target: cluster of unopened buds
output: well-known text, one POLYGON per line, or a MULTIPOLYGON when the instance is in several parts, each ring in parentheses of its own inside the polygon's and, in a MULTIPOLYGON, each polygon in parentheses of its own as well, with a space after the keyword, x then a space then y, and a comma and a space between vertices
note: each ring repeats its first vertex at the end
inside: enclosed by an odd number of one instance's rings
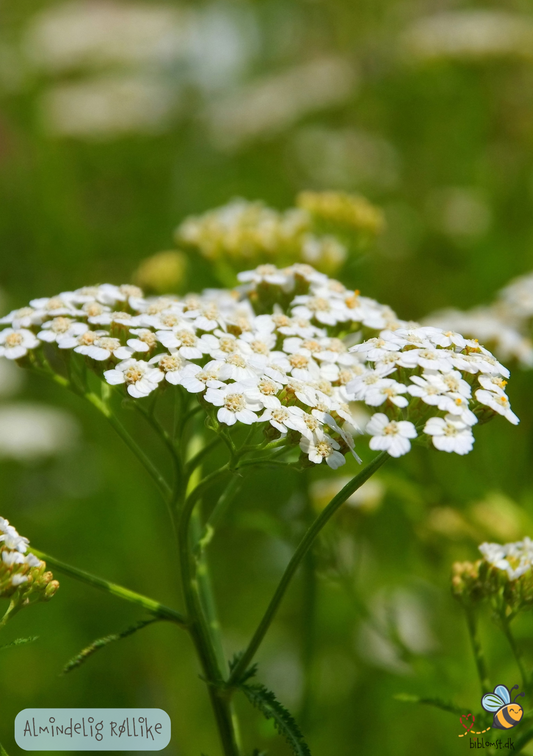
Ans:
POLYGON ((53 579, 53 574, 46 570, 46 563, 28 550, 28 539, 20 535, 7 519, 0 517, 0 598, 10 598, 15 605, 20 606, 41 600, 49 600, 58 591, 59 583, 53 579))
POLYGON ((196 396, 217 430, 238 424, 264 426, 267 438, 286 448, 298 447, 311 463, 326 462, 332 469, 344 464, 346 453, 354 453, 354 437, 358 431, 352 415, 357 401, 376 411, 366 426, 371 449, 384 450, 396 458, 409 451, 413 439, 424 438, 439 450, 464 454, 472 450, 474 426, 499 414, 515 424, 519 421, 510 406, 505 387, 509 372, 483 346, 456 333, 403 321, 388 307, 364 296, 304 264, 281 269, 267 264, 239 275, 241 285, 233 290, 207 290, 199 295, 147 298, 136 286, 103 284, 36 300, 0 320, 6 326, 0 333, 0 354, 30 367, 69 372, 68 361, 76 354, 109 385, 122 386, 133 399, 142 399, 169 386, 196 396))
POLYGON ((342 192, 303 192, 296 198, 296 206, 282 212, 269 207, 263 203, 236 199, 223 206, 184 220, 175 232, 178 245, 190 248, 210 260, 242 264, 252 264, 262 261, 282 263, 289 260, 310 263, 323 270, 335 271, 346 261, 348 254, 347 244, 364 242, 376 236, 384 225, 382 212, 363 197, 342 192))
POLYGON ((506 544, 482 543, 479 548, 483 558, 474 562, 458 562, 453 565, 452 592, 463 603, 472 605, 484 599, 490 599, 494 607, 501 616, 509 615, 524 607, 531 607, 533 603, 533 542, 527 537, 521 541, 506 544))

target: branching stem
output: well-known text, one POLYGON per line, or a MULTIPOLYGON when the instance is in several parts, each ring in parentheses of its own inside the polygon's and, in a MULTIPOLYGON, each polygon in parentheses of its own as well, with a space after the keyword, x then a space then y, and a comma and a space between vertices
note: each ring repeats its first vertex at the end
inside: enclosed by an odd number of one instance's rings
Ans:
POLYGON ((228 682, 230 688, 236 684, 252 662, 275 616, 288 587, 301 562, 318 535, 340 506, 359 488, 370 478, 389 457, 388 452, 383 452, 377 456, 357 475, 349 481, 318 516, 304 535, 286 569, 266 611, 257 628, 248 646, 233 669, 228 682))
POLYGON ((187 628, 187 620, 182 614, 154 600, 116 584, 62 562, 47 554, 32 547, 31 551, 40 559, 44 560, 49 566, 84 583, 139 606, 157 616, 173 622, 183 628, 187 628))

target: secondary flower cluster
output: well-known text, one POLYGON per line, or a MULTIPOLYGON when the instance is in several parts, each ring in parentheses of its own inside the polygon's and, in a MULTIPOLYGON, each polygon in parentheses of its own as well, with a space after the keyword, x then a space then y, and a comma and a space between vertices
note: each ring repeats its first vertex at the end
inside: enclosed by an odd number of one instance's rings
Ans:
POLYGON ((312 264, 321 270, 336 271, 348 257, 348 248, 344 240, 346 235, 359 242, 376 236, 382 230, 383 220, 381 211, 362 197, 338 192, 304 192, 297 198, 296 207, 283 211, 273 209, 258 201, 254 202, 238 199, 202 215, 188 218, 176 230, 176 243, 195 249, 208 259, 239 263, 240 268, 245 261, 252 265, 261 262, 287 263, 296 260, 312 264))
POLYGON ((268 437, 300 448, 312 463, 325 462, 334 469, 344 463, 346 452, 353 452, 355 429, 350 403, 358 401, 380 409, 367 425, 371 448, 387 450, 393 457, 406 453, 421 428, 436 449, 463 454, 472 449, 474 423, 500 414, 517 423, 504 390, 508 372, 484 347, 457 334, 399 320, 391 308, 377 303, 306 265, 298 264, 282 269, 267 264, 239 275, 242 284, 237 290, 208 290, 197 296, 146 298, 138 287, 104 284, 31 301, 29 306, 12 312, 0 321, 7 326, 0 334, 0 355, 32 365, 58 365, 58 356, 77 352, 110 385, 123 385, 130 396, 138 400, 170 384, 196 396, 209 416, 221 426, 262 424, 268 437))
POLYGON ((493 543, 483 543, 479 548, 485 560, 494 567, 507 573, 507 576, 510 581, 516 580, 529 571, 530 571, 533 565, 533 543, 529 537, 525 537, 522 541, 509 543, 504 545, 493 543))
POLYGON ((454 332, 445 332, 435 327, 409 326, 401 326, 394 330, 385 330, 378 336, 350 349, 365 359, 366 367, 347 386, 348 395, 373 407, 384 406, 385 412, 376 412, 367 426, 367 432, 373 435, 370 445, 372 449, 386 450, 393 456, 399 456, 410 450, 410 440, 417 437, 418 426, 438 450, 464 455, 471 451, 474 440, 472 428, 478 421, 489 419, 493 413, 498 413, 515 425, 519 420, 512 410, 505 389, 509 372, 484 348, 475 341, 469 340, 454 332))
POLYGON ((425 319, 425 323, 439 327, 456 329, 467 335, 482 339, 502 360, 515 360, 527 369, 533 367, 533 342, 532 338, 533 318, 533 274, 530 273, 516 279, 501 290, 491 305, 477 307, 469 311, 446 310, 432 314, 425 319))
POLYGON ((31 601, 48 600, 54 595, 59 587, 59 583, 53 579, 52 572, 46 572, 46 564, 28 550, 29 539, 19 535, 16 529, 5 519, 0 516, 0 597, 9 598, 17 605, 27 604, 31 601))
POLYGON ((533 605, 533 542, 527 537, 521 541, 502 545, 494 543, 483 543, 478 547, 484 558, 473 563, 467 562, 453 564, 452 592, 463 604, 472 605, 485 599, 490 599, 498 616, 509 617, 521 609, 533 605))

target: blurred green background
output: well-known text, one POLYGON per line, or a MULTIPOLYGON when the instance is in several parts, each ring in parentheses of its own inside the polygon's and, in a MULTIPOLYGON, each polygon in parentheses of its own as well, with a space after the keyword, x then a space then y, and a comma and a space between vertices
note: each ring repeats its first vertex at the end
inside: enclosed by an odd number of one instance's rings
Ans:
MULTIPOLYGON (((127 283, 142 259, 173 246, 173 230, 183 218, 242 196, 285 209, 302 189, 342 189, 363 194, 386 211, 387 229, 374 246, 348 263, 341 280, 414 320, 444 306, 467 308, 489 301, 509 279, 533 269, 533 17, 529 2, 467 3, 454 0, 240 0, 212 3, 2 0, 0 43, 0 287, 3 313, 39 297, 99 282, 127 283)), ((393 697, 403 692, 454 699, 467 713, 478 708, 479 692, 464 619, 448 588, 452 561, 477 558, 477 544, 487 539, 503 542, 532 535, 533 508, 530 374, 515 368, 508 391, 521 423, 518 429, 498 420, 479 431, 474 452, 465 459, 415 448, 408 457, 385 466, 373 501, 341 511, 296 581, 259 656, 259 676, 299 717, 313 754, 454 754, 467 747, 457 716, 400 702, 393 697)), ((110 428, 74 396, 2 365, 0 373, 0 510, 38 549, 179 608, 175 555, 165 510, 146 475, 110 428)), ((176 628, 159 623, 103 651, 68 676, 57 676, 65 662, 95 638, 124 628, 139 616, 135 609, 58 575, 62 588, 52 602, 21 613, 5 630, 3 639, 39 634, 36 644, 2 652, 0 682, 0 740, 10 754, 19 752, 12 738, 12 721, 21 708, 39 706, 151 706, 166 709, 173 720, 173 740, 165 753, 186 756, 220 753, 207 700, 188 638, 176 628)), ((228 656, 243 647, 256 624, 309 514, 291 478, 264 476, 249 480, 212 547, 211 558, 228 656)), ((492 681, 514 686, 519 677, 504 639, 485 617, 481 627, 492 681)), ((285 755, 289 749, 267 724, 240 699, 246 745, 285 755)), ((205 261, 191 259, 183 291, 217 284, 205 261)), ((516 627, 529 666, 533 665, 532 617, 522 617, 516 627)), ((320 470, 314 476, 335 485, 335 473, 320 470)))

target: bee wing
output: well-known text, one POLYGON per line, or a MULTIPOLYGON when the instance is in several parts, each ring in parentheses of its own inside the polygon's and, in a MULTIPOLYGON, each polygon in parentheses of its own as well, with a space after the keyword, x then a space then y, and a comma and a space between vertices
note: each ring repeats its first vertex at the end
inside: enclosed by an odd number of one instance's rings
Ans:
POLYGON ((510 703, 510 693, 508 689, 505 685, 500 684, 495 687, 494 692, 495 695, 500 697, 503 701, 506 704, 510 703))
POLYGON ((481 702, 482 706, 485 710, 490 712, 494 712, 500 709, 505 703, 500 696, 494 693, 490 693, 484 695, 481 702))

